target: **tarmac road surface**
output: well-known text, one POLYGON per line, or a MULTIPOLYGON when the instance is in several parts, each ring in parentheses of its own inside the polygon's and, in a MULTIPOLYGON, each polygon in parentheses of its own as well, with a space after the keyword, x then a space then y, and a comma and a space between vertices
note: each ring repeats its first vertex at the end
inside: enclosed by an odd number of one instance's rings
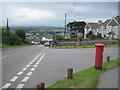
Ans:
MULTIPOLYGON (((3 88, 36 88, 36 84, 40 82, 46 83, 45 84, 46 88, 47 87, 51 85, 57 81, 65 78, 67 73, 66 73, 68 68, 72 68, 74 69, 74 73, 80 71, 89 67, 94 66, 95 56, 95 48, 90 48, 72 49, 56 49, 48 48, 43 46, 37 45, 38 46, 33 46, 17 48, 3 51, 2 54, 3 54, 2 57, 2 79, 3 88)), ((117 59, 118 57, 118 48, 106 48, 105 47, 103 57, 105 61, 106 59, 106 57, 110 55, 111 59, 117 59)))

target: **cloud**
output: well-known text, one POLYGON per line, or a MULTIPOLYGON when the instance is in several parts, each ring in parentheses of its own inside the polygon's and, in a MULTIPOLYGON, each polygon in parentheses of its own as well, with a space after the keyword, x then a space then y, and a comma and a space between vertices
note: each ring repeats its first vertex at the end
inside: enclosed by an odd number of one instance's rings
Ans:
POLYGON ((31 19, 29 18, 34 19, 38 18, 37 19, 39 18, 40 20, 40 18, 45 19, 51 19, 51 17, 56 17, 56 14, 53 12, 48 11, 44 10, 42 10, 38 9, 40 10, 36 9, 23 8, 17 9, 16 12, 16 16, 18 16, 22 18, 25 18, 23 17, 27 18, 31 19))
POLYGON ((18 8, 14 10, 12 10, 16 13, 11 12, 11 15, 10 13, 9 17, 12 23, 10 24, 15 25, 40 25, 44 24, 45 26, 46 21, 50 20, 49 21, 56 19, 54 18, 58 18, 57 17, 56 13, 45 10, 36 9, 24 8, 18 8))
MULTIPOLYGON (((64 26, 64 18, 65 12, 67 12, 71 6, 72 4, 72 2, 63 2, 59 3, 57 2, 51 3, 53 2, 48 3, 44 3, 40 2, 39 3, 33 2, 23 2, 15 3, 11 2, 13 3, 6 2, 8 3, 3 3, 3 14, 2 21, 3 25, 6 25, 6 18, 9 18, 10 24, 10 25, 15 26, 29 25, 34 26, 41 25, 45 25, 50 26, 48 25, 64 26)), ((94 21, 92 20, 96 21, 100 19, 106 18, 112 18, 112 17, 117 15, 117 3, 93 3, 87 2, 89 3, 83 2, 78 2, 76 6, 71 14, 67 15, 67 22, 77 20, 82 21, 80 20, 94 21)))

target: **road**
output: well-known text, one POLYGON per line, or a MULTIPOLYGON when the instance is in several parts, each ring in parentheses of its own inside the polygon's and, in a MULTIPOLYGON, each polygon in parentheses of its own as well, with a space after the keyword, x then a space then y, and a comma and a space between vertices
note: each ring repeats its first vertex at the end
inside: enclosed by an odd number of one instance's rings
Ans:
MULTIPOLYGON (((57 81, 65 78, 66 76, 66 71, 68 68, 72 68, 74 69, 74 73, 82 70, 94 65, 95 52, 95 48, 90 48, 72 49, 53 49, 38 45, 37 46, 33 46, 18 48, 14 49, 6 50, 2 52, 2 80, 3 88, 36 88, 36 84, 40 82, 46 83, 45 84, 46 88, 47 87, 51 85, 57 81)), ((118 48, 106 48, 105 47, 103 57, 105 61, 107 56, 111 56, 111 59, 115 59, 118 58, 118 48)))

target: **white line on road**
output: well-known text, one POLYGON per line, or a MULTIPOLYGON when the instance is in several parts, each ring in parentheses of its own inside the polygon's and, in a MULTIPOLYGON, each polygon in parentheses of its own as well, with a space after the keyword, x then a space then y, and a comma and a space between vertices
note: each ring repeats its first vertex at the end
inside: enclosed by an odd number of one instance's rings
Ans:
POLYGON ((25 78, 21 81, 24 82, 28 82, 26 81, 30 78, 28 77, 23 77, 25 78))
POLYGON ((36 55, 38 56, 34 58, 33 61, 37 59, 42 53, 38 54, 40 55, 36 55))
POLYGON ((41 61, 45 55, 45 53, 44 53, 39 60, 40 63, 41 61))
POLYGON ((31 63, 35 62, 35 60, 32 60, 31 63))
POLYGON ((40 63, 36 62, 36 66, 37 65, 40 63))
POLYGON ((26 66, 27 68, 31 66, 29 65, 26 66))
POLYGON ((28 72, 27 76, 28 76, 32 75, 32 72, 28 72))
POLYGON ((35 71, 35 68, 32 68, 31 71, 35 71))
POLYGON ((24 84, 20 84, 16 87, 19 88, 23 88, 24 84))
POLYGON ((1 59, 2 59, 11 55, 7 55, 0 58, 1 59))
POLYGON ((15 76, 9 81, 13 81, 13 82, 20 76, 15 76))
POLYGON ((7 83, 1 88, 3 88, 7 89, 11 84, 12 83, 7 83))
POLYGON ((40 60, 36 62, 38 63, 42 62, 40 61, 40 60))
POLYGON ((30 65, 34 62, 30 62, 29 65, 30 65))
POLYGON ((24 68, 22 70, 24 71, 28 68, 24 68))
MULTIPOLYGON (((44 52, 45 52, 45 50, 42 51, 42 53, 39 54, 39 55, 37 55, 37 57, 34 58, 26 67, 22 69, 23 70, 17 73, 17 75, 22 75, 24 73, 23 71, 27 70, 28 67, 30 67, 31 64, 36 61, 40 56, 42 57, 39 59, 39 61, 36 63, 39 64, 41 60, 41 61, 45 54, 44 52), (41 54, 44 53, 43 55, 41 54), (42 56, 41 56, 42 55, 42 56)), ((12 83, 7 83, 2 88, 9 88, 11 86, 12 83)), ((16 81, 19 78, 19 76, 15 76, 10 81, 13 81, 13 82, 16 81)), ((22 82, 27 82, 27 80, 29 79, 29 77, 25 77, 23 78, 22 82)), ((17 88, 23 88, 24 84, 20 84, 17 86, 17 88)), ((32 75, 33 72, 28 72, 27 76, 29 76, 32 75)), ((37 65, 34 65, 34 68, 31 69, 31 71, 34 71, 36 66, 37 67, 37 65)), ((7 56, 1 57, 0 59, 10 56, 10 55, 6 55, 7 56)), ((16 53, 20 53, 24 51, 21 51, 16 53)))
POLYGON ((32 67, 37 67, 39 65, 35 65, 32 67))
POLYGON ((16 74, 18 75, 22 75, 24 73, 21 71, 16 74))

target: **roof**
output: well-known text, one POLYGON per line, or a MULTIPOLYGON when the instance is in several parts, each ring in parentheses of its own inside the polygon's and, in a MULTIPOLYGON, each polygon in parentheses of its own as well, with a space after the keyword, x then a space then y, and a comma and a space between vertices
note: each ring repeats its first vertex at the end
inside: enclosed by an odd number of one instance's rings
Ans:
POLYGON ((108 26, 118 26, 120 23, 120 17, 118 15, 117 17, 113 17, 109 23, 108 22, 108 26))
POLYGON ((106 26, 111 20, 112 19, 107 19, 106 21, 100 24, 100 26, 106 26))
POLYGON ((120 16, 116 16, 118 17, 113 17, 120 25, 120 16))
POLYGON ((94 29, 98 28, 98 23, 96 23, 88 22, 89 26, 94 29))
POLYGON ((116 17, 111 18, 113 19, 108 19, 102 23, 99 24, 97 23, 90 22, 86 23, 86 24, 85 28, 90 28, 95 29, 100 27, 98 26, 103 26, 112 25, 116 26, 116 25, 120 24, 120 16, 116 16, 116 17))

